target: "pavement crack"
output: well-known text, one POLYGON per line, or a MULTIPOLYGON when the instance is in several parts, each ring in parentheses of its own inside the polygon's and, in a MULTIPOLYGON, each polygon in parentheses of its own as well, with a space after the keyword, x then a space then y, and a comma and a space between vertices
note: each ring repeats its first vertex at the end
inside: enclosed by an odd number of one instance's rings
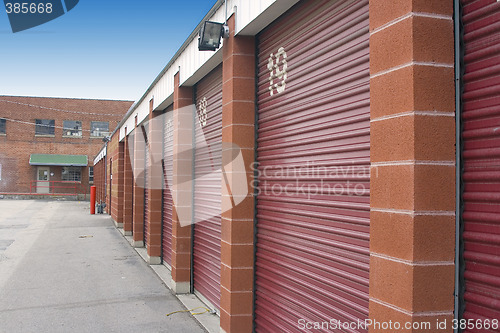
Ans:
POLYGON ((11 309, 1 309, 0 313, 9 313, 19 311, 31 310, 42 309, 65 309, 84 308, 115 304, 120 304, 132 302, 145 301, 160 301, 168 299, 168 296, 164 295, 149 295, 145 296, 137 296, 121 298, 109 299, 104 299, 89 301, 78 302, 59 304, 48 304, 33 306, 13 308, 11 309))

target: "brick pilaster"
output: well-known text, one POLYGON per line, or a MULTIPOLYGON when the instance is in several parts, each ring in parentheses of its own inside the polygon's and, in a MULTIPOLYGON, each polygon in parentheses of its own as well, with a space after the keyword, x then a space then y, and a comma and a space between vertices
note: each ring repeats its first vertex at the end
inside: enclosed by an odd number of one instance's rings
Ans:
POLYGON ((154 119, 157 114, 153 112, 153 99, 151 99, 150 104, 148 134, 149 156, 146 157, 150 159, 148 164, 149 168, 148 173, 147 172, 149 188, 147 188, 149 201, 147 212, 149 224, 148 228, 147 247, 148 263, 153 264, 161 264, 161 239, 162 217, 162 191, 163 177, 161 161, 163 154, 163 125, 159 119, 154 119))
POLYGON ((134 182, 133 205, 133 246, 138 247, 144 247, 144 172, 144 168, 145 164, 144 157, 145 144, 141 128, 136 123, 136 127, 134 131, 134 149, 133 170, 134 182))
POLYGON ((133 176, 131 159, 129 138, 130 137, 126 136, 123 141, 124 151, 124 169, 123 173, 124 175, 123 180, 124 184, 123 188, 124 192, 123 197, 123 225, 124 233, 127 237, 132 235, 132 226, 133 218, 132 214, 133 210, 133 199, 132 195, 133 191, 133 176))
MULTIPOLYGON (((433 325, 431 331, 436 331, 436 320, 451 319, 453 315, 454 267, 454 215, 455 199, 454 66, 453 1, 386 1, 370 0, 370 7, 371 180, 370 279, 370 319, 380 322, 429 322, 433 325)), ((369 332, 389 332, 392 330, 371 328, 369 332)), ((414 330, 396 329, 392 332, 418 332, 414 330)), ((451 322, 448 323, 446 331, 451 332, 451 322)))
POLYGON ((192 157, 193 107, 193 87, 179 87, 179 72, 174 77, 174 100, 173 129, 174 133, 173 138, 173 192, 172 194, 174 205, 172 212, 172 263, 171 267, 173 291, 176 293, 189 293, 191 280, 191 245, 192 229, 190 224, 181 226, 181 222, 192 221, 192 157))
POLYGON ((221 296, 220 323, 222 332, 252 332, 253 285, 254 271, 254 198, 251 186, 253 179, 251 165, 255 160, 255 46, 255 38, 243 36, 234 37, 234 15, 229 19, 230 37, 224 40, 223 53, 223 112, 222 116, 223 158, 222 158, 225 175, 223 179, 221 254, 221 296), (240 147, 245 169, 241 170, 236 169, 230 164, 234 155, 233 150, 236 146, 240 147), (233 202, 239 203, 231 208, 233 202))
POLYGON ((102 166, 104 163, 104 159, 102 159, 95 165, 94 166, 94 184, 96 187, 96 203, 100 204, 102 200, 102 189, 104 186, 104 180, 102 176, 102 171, 103 167, 102 166))
POLYGON ((113 218, 118 228, 123 228, 123 206, 124 198, 123 200, 124 192, 124 146, 123 142, 119 142, 119 132, 116 132, 115 135, 117 143, 117 151, 115 161, 116 165, 115 167, 116 173, 115 171, 113 182, 116 182, 116 195, 114 199, 113 205, 114 205, 113 211, 114 215, 113 218))
POLYGON ((112 205, 111 202, 111 189, 112 183, 111 185, 112 170, 113 158, 111 154, 110 155, 109 142, 107 148, 106 146, 107 151, 105 173, 106 185, 104 189, 104 195, 105 199, 106 207, 105 209, 107 214, 111 216, 112 205))

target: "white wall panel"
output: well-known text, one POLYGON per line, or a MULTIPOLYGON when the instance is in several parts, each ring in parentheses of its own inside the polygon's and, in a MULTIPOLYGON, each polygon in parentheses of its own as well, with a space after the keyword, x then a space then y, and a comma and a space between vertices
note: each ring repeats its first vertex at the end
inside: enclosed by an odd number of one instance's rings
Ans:
POLYGON ((94 166, 101 160, 106 156, 107 152, 107 146, 104 146, 96 157, 95 156, 94 162, 94 166))
MULTIPOLYGON (((193 85, 219 64, 222 60, 222 47, 217 51, 198 51, 198 37, 194 36, 179 56, 170 64, 161 77, 157 78, 157 82, 151 87, 149 92, 141 98, 126 119, 120 126, 120 141, 135 128, 135 116, 137 115, 138 125, 149 115, 149 102, 154 95, 154 108, 163 107, 167 99, 172 98, 174 89, 174 75, 180 70, 179 84, 189 86, 193 85)), ((227 17, 231 16, 236 11, 236 34, 254 35, 264 28, 300 0, 227 0, 227 17)), ((226 7, 223 3, 208 20, 219 22, 225 22, 226 7)))

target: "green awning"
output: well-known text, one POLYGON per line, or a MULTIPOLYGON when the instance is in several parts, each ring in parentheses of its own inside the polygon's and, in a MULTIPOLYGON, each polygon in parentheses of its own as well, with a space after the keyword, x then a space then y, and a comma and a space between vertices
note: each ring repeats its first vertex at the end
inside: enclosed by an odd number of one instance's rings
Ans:
POLYGON ((53 166, 78 166, 83 167, 88 165, 88 159, 86 155, 70 155, 48 154, 31 154, 29 162, 30 165, 53 166))

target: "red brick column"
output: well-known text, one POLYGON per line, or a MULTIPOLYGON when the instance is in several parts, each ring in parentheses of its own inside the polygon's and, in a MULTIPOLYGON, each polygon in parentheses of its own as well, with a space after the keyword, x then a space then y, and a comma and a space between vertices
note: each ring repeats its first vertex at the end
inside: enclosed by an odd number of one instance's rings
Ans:
POLYGON ((144 169, 145 163, 144 159, 145 149, 143 135, 141 128, 136 123, 136 127, 134 131, 134 157, 133 161, 134 177, 133 213, 133 247, 144 247, 144 180, 144 169))
POLYGON ((180 220, 187 221, 192 221, 192 198, 193 196, 191 183, 192 179, 192 152, 193 112, 194 108, 193 103, 193 87, 179 87, 179 72, 174 77, 174 103, 173 126, 174 130, 173 139, 173 193, 172 193, 174 205, 172 213, 172 288, 175 293, 189 293, 191 285, 191 244, 192 230, 191 225, 181 226, 180 220))
POLYGON ((124 185, 123 204, 123 225, 124 233, 127 237, 132 235, 132 226, 133 218, 132 214, 133 210, 132 206, 133 204, 133 200, 132 193, 134 180, 133 179, 132 165, 131 160, 129 142, 129 137, 126 135, 123 141, 124 151, 124 168, 123 175, 124 173, 123 181, 124 185))
POLYGON ((104 186, 103 180, 101 177, 101 170, 102 158, 98 163, 94 165, 94 186, 96 186, 96 203, 100 203, 101 197, 101 187, 104 186))
POLYGON ((107 156, 106 156, 98 163, 99 167, 99 175, 100 185, 98 190, 99 194, 99 202, 102 203, 106 203, 105 199, 106 199, 105 193, 106 189, 106 172, 105 172, 107 160, 107 156))
POLYGON ((107 156, 109 157, 108 161, 107 174, 107 196, 108 211, 114 221, 116 217, 116 204, 117 188, 116 179, 117 159, 118 141, 116 136, 112 136, 107 144, 107 156))
MULTIPOLYGON (((392 321, 402 323, 431 322, 431 331, 436 331, 436 320, 452 319, 454 307, 454 219, 455 197, 454 66, 453 1, 414 1, 408 0, 388 1, 370 0, 370 15, 371 170, 370 289, 370 318, 380 323, 392 321)), ((423 330, 388 329, 371 327, 369 332, 419 332, 423 330)), ((447 332, 451 332, 451 323, 447 322, 447 332)))
POLYGON ((124 143, 119 141, 119 132, 115 132, 118 147, 117 153, 114 162, 116 164, 114 173, 113 178, 113 182, 116 182, 117 186, 116 197, 113 203, 113 210, 114 214, 113 218, 117 227, 119 228, 123 228, 123 213, 124 191, 124 143))
POLYGON ((253 304, 254 252, 254 203, 253 190, 250 186, 253 180, 252 164, 255 160, 255 135, 255 38, 243 36, 234 37, 234 15, 227 21, 230 29, 230 37, 224 40, 223 53, 223 113, 222 117, 223 157, 223 166, 228 184, 223 180, 221 259, 221 305, 220 318, 221 332, 252 332, 253 304), (236 170, 229 164, 232 159, 231 143, 240 147, 246 170, 236 170), (231 206, 231 201, 241 202, 231 209, 225 210, 231 206), (243 186, 249 190, 247 195, 242 194, 243 186))
POLYGON ((148 263, 153 264, 161 264, 161 239, 162 217, 162 192, 163 176, 161 160, 163 156, 163 125, 159 119, 153 119, 158 115, 153 112, 153 99, 151 99, 150 104, 148 134, 149 156, 146 157, 150 159, 148 174, 148 180, 149 188, 147 189, 149 202, 147 211, 149 224, 148 228, 147 249, 148 263))
POLYGON ((112 210, 110 191, 112 185, 111 182, 112 170, 113 158, 109 148, 109 142, 106 147, 107 151, 105 171, 105 182, 106 186, 104 188, 104 194, 106 206, 106 210, 107 214, 111 216, 111 208, 112 210))

